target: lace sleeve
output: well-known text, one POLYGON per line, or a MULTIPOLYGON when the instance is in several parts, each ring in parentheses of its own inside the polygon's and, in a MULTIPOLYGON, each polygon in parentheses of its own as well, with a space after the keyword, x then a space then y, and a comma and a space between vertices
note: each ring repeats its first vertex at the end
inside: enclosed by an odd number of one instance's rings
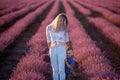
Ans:
POLYGON ((68 42, 69 40, 68 32, 65 32, 65 42, 68 42))
POLYGON ((47 25, 46 29, 46 33, 47 43, 51 42, 50 37, 49 31, 49 27, 47 25))

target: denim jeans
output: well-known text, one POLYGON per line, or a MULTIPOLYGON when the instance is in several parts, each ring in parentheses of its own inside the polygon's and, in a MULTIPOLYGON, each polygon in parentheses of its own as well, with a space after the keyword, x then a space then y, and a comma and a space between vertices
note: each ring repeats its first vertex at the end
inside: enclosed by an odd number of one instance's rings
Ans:
POLYGON ((53 46, 51 47, 50 48, 50 58, 53 72, 53 80, 65 80, 65 61, 64 61, 66 57, 66 47, 64 46, 53 46))

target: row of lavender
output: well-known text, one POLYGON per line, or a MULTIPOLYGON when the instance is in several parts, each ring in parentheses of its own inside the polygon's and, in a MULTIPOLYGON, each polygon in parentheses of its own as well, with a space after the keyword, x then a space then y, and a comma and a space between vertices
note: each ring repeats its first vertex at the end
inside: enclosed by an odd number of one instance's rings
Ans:
POLYGON ((89 9, 83 8, 80 4, 79 6, 76 2, 75 4, 75 1, 68 1, 77 8, 79 12, 83 14, 84 15, 86 15, 89 22, 94 24, 96 28, 100 30, 102 34, 105 34, 103 35, 112 41, 112 42, 118 46, 118 49, 120 49, 120 29, 116 26, 103 18, 99 17, 94 17, 96 18, 90 17, 88 16, 92 14, 89 9))
POLYGON ((52 9, 46 17, 45 21, 44 19, 43 21, 40 26, 40 27, 34 36, 30 39, 28 43, 29 49, 29 51, 28 51, 26 56, 21 59, 13 73, 13 75, 12 75, 10 80, 32 80, 30 79, 35 80, 46 80, 51 78, 52 74, 51 67, 49 63, 48 64, 49 60, 49 58, 48 56, 47 58, 48 54, 45 54, 47 49, 46 39, 45 34, 46 36, 45 30, 46 26, 51 22, 57 13, 58 8, 59 4, 59 1, 58 0, 56 1, 55 2, 52 8, 52 9))
POLYGON ((21 8, 20 10, 14 11, 8 14, 4 15, 0 17, 0 27, 4 26, 5 24, 9 24, 8 23, 13 21, 17 18, 28 13, 29 13, 34 10, 40 6, 42 5, 40 4, 42 4, 46 1, 44 0, 43 1, 39 3, 35 3, 25 7, 21 8))
POLYGON ((91 39, 86 33, 86 32, 83 27, 81 23, 75 18, 74 13, 73 11, 67 3, 66 1, 63 1, 64 6, 66 11, 66 13, 68 17, 70 25, 70 37, 73 45, 75 57, 77 62, 80 64, 79 69, 81 68, 80 66, 82 66, 85 70, 83 72, 88 79, 91 80, 104 80, 102 79, 109 80, 116 80, 120 79, 120 76, 116 73, 115 72, 113 68, 111 66, 109 61, 108 61, 100 50, 91 39))
POLYGON ((87 3, 80 1, 75 0, 77 1, 76 2, 83 5, 88 8, 89 8, 94 11, 99 12, 101 15, 102 13, 102 16, 106 18, 108 20, 115 24, 120 25, 120 15, 118 14, 116 14, 104 8, 100 7, 87 3))
POLYGON ((119 51, 120 49, 120 28, 119 28, 113 24, 100 17, 95 18, 89 17, 87 17, 89 21, 90 22, 94 24, 96 28, 100 30, 103 35, 104 33, 104 36, 111 40, 116 46, 117 44, 119 51))
POLYGON ((35 11, 30 13, 23 18, 18 21, 7 30, 1 34, 0 35, 0 51, 4 51, 5 48, 17 38, 15 37, 18 37, 29 25, 30 24, 41 14, 44 9, 46 9, 49 4, 53 2, 52 0, 48 2, 42 6, 41 6, 35 10, 35 11))
POLYGON ((41 1, 38 0, 31 0, 33 1, 25 0, 24 1, 18 0, 17 1, 15 0, 10 1, 6 0, 8 1, 4 0, 0 0, 0 16, 11 13, 12 12, 17 11, 25 7, 31 6, 31 5, 36 3, 41 1))
POLYGON ((78 9, 78 11, 84 15, 86 15, 87 18, 89 22, 94 24, 96 28, 100 30, 101 32, 102 33, 115 44, 120 47, 120 37, 116 37, 119 36, 120 36, 120 29, 118 27, 104 19, 105 18, 98 17, 92 18, 94 17, 88 17, 92 14, 89 9, 83 8, 80 4, 79 6, 76 2, 75 4, 75 1, 69 1, 70 3, 78 9))
POLYGON ((120 8, 119 10, 120 4, 119 6, 120 2, 119 0, 113 0, 115 1, 111 0, 112 1, 107 0, 103 1, 89 0, 82 0, 83 2, 91 4, 97 6, 105 8, 110 10, 114 12, 119 14, 120 12, 120 8))

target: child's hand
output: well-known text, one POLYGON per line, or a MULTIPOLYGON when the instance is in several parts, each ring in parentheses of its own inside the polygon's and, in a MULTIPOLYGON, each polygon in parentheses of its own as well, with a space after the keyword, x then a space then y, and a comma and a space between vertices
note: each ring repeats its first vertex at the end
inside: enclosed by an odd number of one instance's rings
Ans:
POLYGON ((66 57, 65 62, 67 62, 67 58, 66 57))

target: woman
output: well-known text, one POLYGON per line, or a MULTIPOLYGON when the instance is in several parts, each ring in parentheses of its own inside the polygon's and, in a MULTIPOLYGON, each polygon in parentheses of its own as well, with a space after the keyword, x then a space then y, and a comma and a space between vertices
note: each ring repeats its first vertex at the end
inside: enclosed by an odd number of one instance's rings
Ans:
POLYGON ((46 27, 46 34, 48 46, 49 50, 50 58, 51 63, 53 72, 53 79, 56 80, 65 80, 65 64, 66 52, 66 48, 69 48, 70 46, 68 34, 68 21, 67 17, 64 13, 60 13, 53 21, 51 24, 46 27))

